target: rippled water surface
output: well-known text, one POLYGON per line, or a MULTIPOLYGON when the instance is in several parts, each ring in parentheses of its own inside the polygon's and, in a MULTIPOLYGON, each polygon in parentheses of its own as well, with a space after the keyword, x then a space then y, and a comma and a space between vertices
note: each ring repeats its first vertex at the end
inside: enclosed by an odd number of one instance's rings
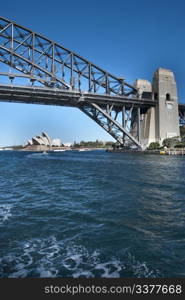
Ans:
POLYGON ((0 151, 0 277, 185 277, 185 157, 161 156, 153 155, 106 153, 105 151, 67 152, 44 154, 26 152, 0 151))

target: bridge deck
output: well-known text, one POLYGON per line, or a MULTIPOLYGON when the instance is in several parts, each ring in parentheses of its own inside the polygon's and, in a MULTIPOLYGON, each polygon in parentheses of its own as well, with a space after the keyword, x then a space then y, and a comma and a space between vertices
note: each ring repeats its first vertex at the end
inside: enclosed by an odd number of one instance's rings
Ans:
POLYGON ((30 86, 22 86, 4 85, 0 85, 0 101, 15 102, 21 103, 38 104, 53 105, 73 107, 78 107, 86 103, 94 103, 104 105, 115 105, 119 109, 124 105, 128 107, 132 106, 134 104, 135 107, 148 108, 156 105, 156 101, 148 99, 130 98, 130 97, 115 95, 117 96, 102 94, 96 94, 85 92, 74 91, 68 90, 63 90, 54 88, 50 88, 30 86))

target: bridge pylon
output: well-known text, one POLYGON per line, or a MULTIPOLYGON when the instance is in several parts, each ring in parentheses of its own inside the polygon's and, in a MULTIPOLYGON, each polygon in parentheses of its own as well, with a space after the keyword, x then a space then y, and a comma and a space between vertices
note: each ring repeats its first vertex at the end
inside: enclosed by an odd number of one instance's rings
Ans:
POLYGON ((153 88, 154 98, 158 100, 156 108, 155 107, 156 113, 155 119, 156 127, 156 138, 161 144, 164 139, 169 138, 176 137, 180 137, 179 122, 178 98, 177 93, 177 88, 174 73, 170 70, 160 68, 154 73, 153 82, 153 88))
POLYGON ((137 80, 135 83, 136 88, 138 88, 142 97, 148 93, 150 96, 156 103, 155 107, 150 107, 145 113, 141 115, 141 123, 140 121, 141 135, 140 140, 143 147, 147 147, 152 142, 158 142, 162 145, 163 140, 167 138, 180 137, 179 122, 179 113, 177 91, 176 83, 174 73, 170 70, 160 68, 154 73, 152 85, 149 81, 143 79, 137 80))

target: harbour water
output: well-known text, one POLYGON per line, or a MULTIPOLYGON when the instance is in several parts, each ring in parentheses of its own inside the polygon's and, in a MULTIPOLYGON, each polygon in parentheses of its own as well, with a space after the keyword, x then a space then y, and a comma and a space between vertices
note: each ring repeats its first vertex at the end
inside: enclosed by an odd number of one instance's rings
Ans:
POLYGON ((185 277, 185 158, 180 156, 165 156, 124 153, 108 153, 104 151, 97 151, 77 152, 69 151, 44 155, 40 153, 5 151, 0 151, 0 277, 149 277, 185 277))

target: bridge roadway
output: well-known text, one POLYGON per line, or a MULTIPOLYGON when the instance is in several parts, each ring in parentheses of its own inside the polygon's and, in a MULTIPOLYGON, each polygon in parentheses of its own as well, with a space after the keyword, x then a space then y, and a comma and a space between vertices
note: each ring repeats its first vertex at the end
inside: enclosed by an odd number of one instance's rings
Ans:
MULTIPOLYGON (((40 87, 32 86, 19 86, 4 84, 0 84, 0 101, 3 102, 26 103, 29 104, 52 105, 58 106, 77 107, 93 103, 100 105, 101 107, 105 107, 107 104, 115 107, 112 109, 121 110, 124 104, 125 108, 136 107, 140 107, 141 113, 145 113, 147 109, 153 106, 156 106, 157 101, 155 100, 140 98, 132 97, 132 98, 124 96, 119 95, 95 94, 86 92, 82 92, 69 90, 63 90, 55 88, 40 87)), ((179 112, 185 116, 185 103, 179 103, 179 112)))
POLYGON ((0 84, 0 101, 22 103, 35 104, 52 105, 73 107, 77 107, 93 103, 103 106, 110 105, 114 105, 114 109, 121 110, 124 104, 128 108, 134 106, 135 107, 139 107, 143 112, 150 107, 156 105, 156 101, 148 99, 131 98, 129 97, 119 95, 95 94, 86 92, 82 92, 69 90, 63 90, 54 88, 50 88, 30 86, 24 86, 4 85, 0 84))
MULTIPOLYGON (((139 107, 141 114, 146 113, 147 109, 151 107, 156 106, 157 101, 155 100, 140 98, 132 97, 132 98, 120 95, 95 94, 86 92, 82 92, 71 90, 63 90, 55 88, 40 87, 32 86, 19 86, 4 84, 0 84, 0 101, 3 102, 26 103, 29 104, 52 105, 58 106, 77 107, 79 108, 89 104, 94 103, 105 109, 107 105, 113 106, 113 110, 117 111, 121 111, 124 105, 126 109, 128 109, 134 106, 135 108, 139 107)), ((185 118, 185 103, 179 103, 179 116, 185 118)))

